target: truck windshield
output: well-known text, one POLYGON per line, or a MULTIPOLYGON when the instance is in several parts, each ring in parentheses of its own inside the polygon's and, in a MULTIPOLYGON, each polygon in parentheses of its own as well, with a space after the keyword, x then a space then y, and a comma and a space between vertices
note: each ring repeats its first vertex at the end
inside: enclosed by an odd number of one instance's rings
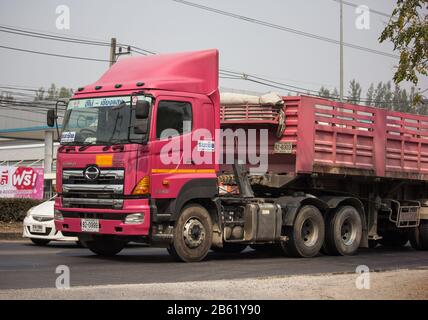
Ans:
MULTIPOLYGON (((101 145, 144 142, 146 138, 144 134, 135 134, 133 129, 135 121, 134 110, 131 106, 131 96, 117 96, 115 97, 109 97, 71 100, 68 105, 63 124, 63 130, 60 140, 61 144, 74 145, 101 145)), ((141 96, 133 96, 133 99, 143 99, 151 101, 151 97, 141 96)))

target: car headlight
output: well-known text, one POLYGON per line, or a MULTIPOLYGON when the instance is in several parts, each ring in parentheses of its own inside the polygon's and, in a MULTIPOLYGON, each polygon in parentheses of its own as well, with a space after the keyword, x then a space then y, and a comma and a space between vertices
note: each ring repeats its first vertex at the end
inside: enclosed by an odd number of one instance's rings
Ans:
POLYGON ((143 223, 144 221, 144 213, 137 213, 133 214, 128 214, 125 219, 125 224, 136 224, 143 223))
POLYGON ((29 209, 26 214, 26 218, 30 217, 32 213, 33 212, 35 207, 33 207, 29 209))

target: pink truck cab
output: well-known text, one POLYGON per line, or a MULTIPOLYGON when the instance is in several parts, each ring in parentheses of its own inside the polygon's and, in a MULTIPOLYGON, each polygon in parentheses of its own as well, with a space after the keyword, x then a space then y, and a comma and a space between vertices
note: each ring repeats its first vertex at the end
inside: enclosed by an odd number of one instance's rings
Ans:
MULTIPOLYGON (((279 249, 287 255, 309 257, 317 255, 322 247, 327 254, 353 255, 359 247, 383 243, 400 244, 410 240, 417 249, 428 249, 427 231, 428 211, 426 174, 428 145, 419 132, 408 138, 400 130, 398 136, 387 131, 388 114, 375 108, 349 105, 311 97, 284 97, 275 103, 221 103, 218 87, 218 50, 194 52, 129 58, 117 62, 96 83, 79 88, 67 105, 57 157, 57 197, 55 203, 55 226, 66 236, 77 236, 90 250, 100 255, 116 255, 131 241, 166 247, 171 255, 179 260, 190 262, 203 260, 209 251, 240 252, 249 245, 256 250, 279 249), (265 153, 267 161, 264 172, 251 172, 247 159, 258 152, 265 153), (246 154, 239 161, 238 156, 236 129, 248 134, 246 154), (232 132, 232 151, 223 147, 223 141, 232 132), (220 160, 222 154, 232 154, 232 162, 225 163, 220 160), (249 137, 252 129, 258 130, 255 141, 249 137), (413 150, 423 150, 419 155, 405 155, 413 150), (226 135, 219 129, 230 129, 226 135), (263 142, 266 146, 265 151, 260 152, 263 142), (377 154, 391 161, 382 161, 377 154)), ((48 112, 48 124, 54 126, 56 113, 48 112)), ((424 126, 421 118, 408 116, 418 122, 411 127, 424 126)))

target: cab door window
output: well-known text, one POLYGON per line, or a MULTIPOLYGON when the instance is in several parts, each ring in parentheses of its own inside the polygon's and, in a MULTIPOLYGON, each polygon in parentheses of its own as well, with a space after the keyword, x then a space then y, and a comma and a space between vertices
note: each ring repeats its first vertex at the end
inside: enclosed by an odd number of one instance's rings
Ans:
POLYGON ((175 101, 160 101, 158 105, 157 111, 156 124, 156 138, 159 139, 175 136, 181 135, 185 133, 191 132, 192 128, 192 107, 189 102, 175 101))

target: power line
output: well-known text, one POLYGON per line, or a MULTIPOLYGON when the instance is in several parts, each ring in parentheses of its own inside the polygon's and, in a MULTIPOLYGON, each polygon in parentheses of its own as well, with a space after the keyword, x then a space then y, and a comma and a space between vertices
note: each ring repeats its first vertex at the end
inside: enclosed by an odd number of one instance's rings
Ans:
POLYGON ((49 106, 55 106, 56 102, 55 101, 43 100, 29 101, 13 99, 3 98, 5 99, 1 99, 0 101, 5 102, 9 102, 13 103, 17 102, 19 103, 26 104, 30 105, 35 104, 49 106))
POLYGON ((11 119, 20 120, 32 122, 37 123, 44 123, 44 121, 40 121, 36 120, 28 119, 18 117, 8 116, 2 115, 2 118, 6 118, 11 119))
POLYGON ((85 57, 74 56, 59 54, 55 54, 46 52, 30 50, 12 47, 4 46, 0 46, 0 48, 16 51, 23 52, 31 53, 35 54, 51 56, 65 58, 83 60, 93 61, 102 62, 109 62, 109 60, 98 59, 85 57))
POLYGON ((31 87, 20 86, 16 85, 8 85, 2 84, 1 83, 0 88, 5 89, 10 89, 22 91, 34 92, 38 92, 40 90, 35 88, 34 86, 32 90, 31 87))
POLYGON ((63 33, 49 32, 42 30, 34 29, 26 27, 19 27, 11 25, 2 24, 0 26, 4 28, 8 28, 12 30, 17 30, 23 32, 25 32, 34 34, 49 35, 53 37, 63 38, 68 39, 78 39, 82 41, 107 44, 108 42, 105 40, 93 38, 82 36, 77 36, 73 35, 66 37, 63 33))
MULTIPOLYGON (((8 33, 37 38, 58 41, 67 42, 81 44, 110 47, 110 42, 100 41, 86 40, 79 37, 68 37, 55 35, 51 33, 41 32, 28 31, 20 28, 10 26, 0 25, 0 32, 8 33)), ((146 55, 147 54, 156 54, 152 51, 140 48, 136 46, 130 46, 134 52, 146 55)), ((116 44, 120 47, 128 47, 128 45, 121 43, 116 44)))
MULTIPOLYGON (((0 103, 0 108, 19 111, 24 112, 32 113, 42 115, 46 115, 46 111, 54 108, 43 108, 24 106, 20 105, 8 104, 10 103, 5 104, 1 102, 0 103)), ((60 108, 59 112, 65 112, 65 110, 61 109, 60 108)))
MULTIPOLYGON (((244 78, 250 76, 256 79, 282 86, 288 88, 285 90, 290 90, 294 92, 301 92, 296 90, 302 90, 306 93, 311 92, 318 92, 318 91, 277 82, 275 81, 249 74, 235 72, 230 70, 220 69, 220 78, 225 79, 232 79, 232 80, 244 78)), ((67 41, 71 41, 79 43, 99 45, 110 45, 106 42, 84 40, 80 38, 74 38, 59 36, 53 36, 45 33, 37 32, 32 32, 21 29, 15 27, 5 26, 0 25, 0 28, 6 28, 13 31, 31 33, 38 37, 44 36, 56 38, 51 40, 67 41)), ((34 52, 31 50, 27 50, 15 48, 12 49, 22 50, 26 52, 44 54, 49 55, 53 55, 58 57, 78 59, 101 61, 107 62, 108 60, 95 59, 83 57, 79 57, 62 55, 53 54, 44 52, 34 52)), ((131 46, 131 51, 143 55, 156 54, 156 52, 134 46, 131 46)), ((16 88, 14 89, 23 90, 36 92, 39 90, 24 89, 16 88)), ((8 89, 10 87, 5 87, 8 89)))
MULTIPOLYGON (((376 10, 370 8, 370 13, 374 13, 385 17, 390 18, 391 16, 391 14, 389 14, 376 10)), ((355 4, 347 1, 343 1, 341 2, 345 5, 350 6, 356 8, 357 8, 361 5, 355 4)), ((331 0, 340 4, 341 0, 331 0)))
MULTIPOLYGON (((183 0, 171 0, 171 1, 203 10, 226 16, 252 23, 275 29, 318 40, 339 45, 341 41, 330 38, 299 30, 288 27, 283 26, 260 20, 249 17, 236 14, 229 12, 206 6, 183 0)), ((377 50, 354 44, 344 42, 343 45, 350 48, 375 54, 397 59, 400 56, 377 50)))
MULTIPOLYGON (((241 73, 223 69, 219 69, 220 78, 236 80, 240 79, 254 82, 272 87, 308 95, 311 92, 319 93, 318 91, 296 86, 290 85, 260 77, 251 74, 241 73), (250 80, 249 77, 255 78, 250 80)), ((37 37, 49 38, 49 40, 55 40, 85 44, 101 45, 103 46, 110 45, 106 42, 87 40, 79 38, 75 38, 59 36, 53 36, 45 33, 37 32, 32 32, 8 26, 0 26, 0 28, 5 28, 9 31, 11 31, 37 37)), ((84 60, 108 62, 108 60, 90 58, 65 55, 15 48, 12 47, 0 46, 2 48, 38 54, 49 55, 58 57, 84 60)), ((131 51, 143 55, 156 54, 156 52, 134 46, 131 46, 131 51)), ((203 9, 216 10, 215 13, 223 13, 223 11, 207 7, 202 6, 185 1, 179 0, 173 0, 173 1, 200 7, 204 7, 203 9)), ((38 92, 38 90, 29 89, 6 86, 1 87, 2 88, 10 89, 11 88, 22 91, 38 92)), ((231 15, 239 17, 251 22, 256 21, 258 24, 260 21, 246 17, 229 14, 231 15)))
POLYGON ((53 40, 58 41, 75 43, 92 45, 101 46, 108 46, 108 44, 106 43, 90 41, 83 40, 74 38, 64 37, 54 36, 47 34, 40 33, 36 33, 24 31, 18 29, 6 27, 0 25, 0 32, 7 33, 24 36, 36 38, 40 39, 53 40))

